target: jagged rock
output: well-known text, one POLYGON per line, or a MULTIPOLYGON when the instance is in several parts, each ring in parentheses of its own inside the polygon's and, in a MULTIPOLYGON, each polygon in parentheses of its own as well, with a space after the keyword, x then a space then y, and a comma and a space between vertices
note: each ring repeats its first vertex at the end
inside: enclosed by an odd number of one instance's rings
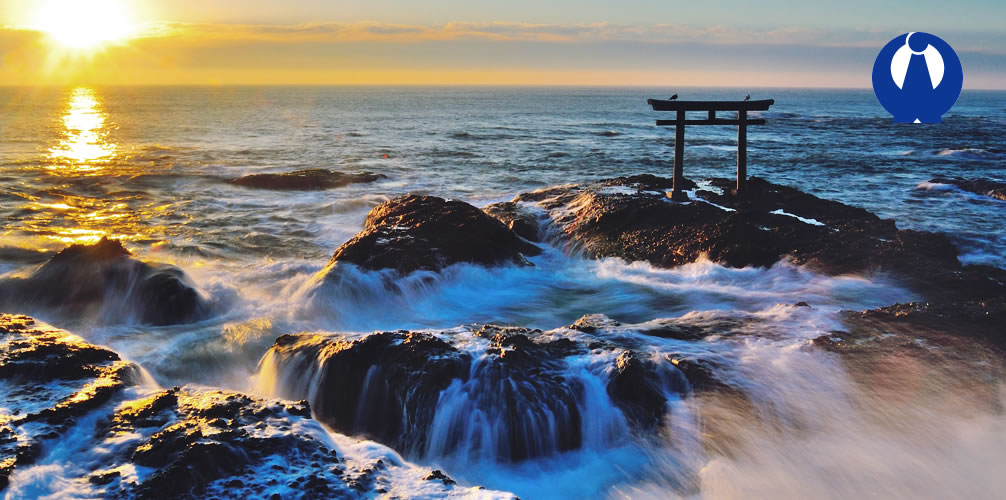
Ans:
POLYGON ((619 322, 608 317, 602 314, 589 314, 583 316, 571 325, 568 327, 571 329, 588 333, 595 333, 602 329, 620 326, 619 322))
POLYGON ((441 481, 446 485, 452 485, 457 483, 451 478, 438 469, 434 469, 431 473, 424 477, 424 480, 430 481, 437 480, 441 481))
POLYGON ((1000 182, 989 179, 966 179, 957 177, 953 178, 941 177, 937 177, 930 180, 931 183, 936 183, 953 185, 963 190, 977 194, 994 198, 1001 200, 1006 201, 1006 182, 1000 182))
POLYGON ((307 496, 337 496, 347 494, 349 489, 344 480, 330 471, 330 464, 339 462, 338 454, 324 443, 320 429, 309 425, 310 411, 307 404, 265 400, 231 392, 184 387, 175 387, 120 406, 102 431, 105 439, 131 434, 142 435, 117 460, 153 469, 152 473, 133 482, 112 478, 118 488, 109 489, 112 496, 157 498, 200 497, 227 492, 228 496, 253 496, 262 493, 262 479, 256 473, 280 456, 288 469, 312 478, 299 486, 307 496))
MULTIPOLYGON (((189 386, 160 390, 138 384, 143 378, 139 367, 121 360, 113 351, 89 344, 69 333, 36 322, 29 317, 1 314, 0 320, 0 390, 6 410, 0 415, 0 490, 14 497, 37 494, 47 471, 29 471, 19 480, 18 472, 38 461, 73 458, 74 463, 58 472, 60 480, 74 485, 74 495, 90 498, 264 498, 296 491, 296 498, 371 498, 375 492, 393 485, 391 467, 405 467, 389 449, 390 465, 382 460, 348 460, 337 451, 321 424, 311 419, 307 402, 288 402, 254 397, 228 391, 189 386)), ((471 496, 476 489, 455 486, 445 475, 441 491, 427 490, 432 496, 471 496)), ((506 498, 510 495, 487 494, 483 497, 506 498)), ((55 488, 49 494, 61 496, 55 488)))
POLYGON ((311 335, 285 335, 277 339, 271 354, 283 359, 283 363, 308 364, 295 369, 306 369, 317 360, 322 360, 317 369, 323 376, 311 405, 319 419, 341 432, 367 436, 400 449, 420 449, 425 445, 423 435, 412 435, 411 423, 429 425, 438 394, 455 379, 465 377, 470 360, 446 342, 432 335, 402 331, 377 333, 352 342, 328 339, 311 335))
POLYGON ((86 317, 109 323, 136 321, 147 324, 161 325, 186 323, 202 319, 210 315, 210 306, 190 283, 182 271, 174 266, 142 262, 134 259, 118 240, 103 239, 92 245, 75 244, 63 250, 26 278, 12 278, 0 281, 0 307, 27 312, 41 310, 76 319, 86 317))
POLYGON ((666 407, 667 399, 664 393, 665 384, 660 380, 657 369, 652 361, 639 359, 632 351, 625 351, 617 357, 615 369, 607 389, 610 397, 620 405, 629 420, 642 427, 650 427, 658 425, 666 413, 666 407))
POLYGON ((668 180, 640 176, 603 181, 595 184, 563 186, 521 194, 513 202, 536 202, 548 211, 565 234, 590 257, 620 257, 630 261, 646 261, 661 267, 672 267, 692 262, 702 255, 729 266, 770 266, 787 256, 827 274, 892 271, 910 285, 932 297, 977 293, 975 285, 982 287, 984 296, 1002 294, 1006 286, 991 282, 988 269, 977 266, 962 266, 957 257, 957 250, 944 235, 896 228, 894 221, 881 219, 868 211, 827 200, 754 177, 749 180, 743 195, 731 194, 729 179, 711 179, 711 186, 722 191, 698 190, 698 199, 688 203, 670 202, 662 191, 668 180))
POLYGON ((843 319, 849 330, 814 339, 817 345, 839 352, 855 346, 848 341, 870 336, 873 332, 887 332, 908 333, 907 338, 915 338, 916 334, 937 332, 955 337, 972 338, 1006 349, 1006 296, 985 299, 950 302, 915 302, 900 304, 859 312, 845 311, 843 319))
POLYGON ((511 263, 521 265, 530 264, 525 257, 537 255, 541 251, 536 246, 522 239, 500 222, 475 207, 464 202, 429 196, 407 195, 390 200, 373 209, 367 216, 365 229, 336 250, 329 265, 341 262, 351 263, 365 269, 376 270, 389 268, 404 273, 420 270, 436 271, 452 264, 465 262, 489 266, 511 263))
POLYGON ((138 367, 121 360, 117 354, 104 348, 92 345, 69 333, 37 322, 28 316, 0 314, 0 379, 8 384, 4 402, 6 413, 0 417, 0 489, 6 487, 9 477, 17 468, 32 464, 41 455, 43 443, 64 433, 75 424, 76 419, 109 401, 125 387, 137 383, 141 377, 138 367))
POLYGON ((486 206, 483 210, 487 214, 501 222, 517 235, 529 241, 536 242, 540 241, 539 234, 539 225, 536 216, 519 205, 512 202, 501 202, 486 206))
MULTIPOLYGON (((301 381, 284 387, 289 398, 310 397, 317 417, 338 431, 375 438, 413 457, 437 457, 460 453, 477 453, 503 462, 516 461, 577 449, 582 445, 584 419, 597 417, 582 414, 584 382, 570 371, 566 359, 589 352, 581 342, 524 328, 481 325, 463 333, 445 332, 440 335, 405 331, 374 333, 353 341, 308 334, 282 336, 265 358, 282 379, 301 381), (485 345, 485 351, 460 350, 446 339, 468 338, 466 345, 485 345), (492 435, 469 442, 467 435, 481 436, 484 428, 494 428, 492 435)), ((670 363, 624 359, 612 363, 612 379, 605 381, 613 401, 637 431, 648 432, 658 425, 665 412, 665 391, 684 390, 684 383, 670 363)))
POLYGON ((280 190, 326 190, 357 183, 367 183, 387 178, 385 175, 365 172, 351 174, 325 169, 307 169, 290 172, 252 174, 228 181, 229 183, 250 188, 280 190))

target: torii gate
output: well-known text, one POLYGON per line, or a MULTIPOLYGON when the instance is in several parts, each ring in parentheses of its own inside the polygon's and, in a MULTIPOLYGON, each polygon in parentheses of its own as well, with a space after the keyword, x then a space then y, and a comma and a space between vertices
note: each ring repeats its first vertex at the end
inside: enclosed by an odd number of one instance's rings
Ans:
POLYGON ((657 120, 655 125, 676 127, 673 178, 673 187, 670 196, 672 200, 680 201, 689 199, 682 189, 685 125, 738 125, 737 155, 736 192, 741 193, 747 178, 746 168, 747 134, 747 125, 765 125, 765 119, 747 119, 748 111, 766 111, 774 103, 774 99, 734 101, 687 101, 648 99, 647 101, 654 111, 677 111, 676 120, 657 120), (685 119, 687 111, 703 111, 708 113, 708 119, 685 119), (716 118, 716 111, 737 112, 736 118, 716 118))

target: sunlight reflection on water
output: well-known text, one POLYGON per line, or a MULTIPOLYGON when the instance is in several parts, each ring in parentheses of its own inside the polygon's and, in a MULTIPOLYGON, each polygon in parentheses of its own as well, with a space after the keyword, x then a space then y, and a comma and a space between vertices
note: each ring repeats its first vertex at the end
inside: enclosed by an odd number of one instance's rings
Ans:
POLYGON ((66 113, 63 118, 64 131, 65 137, 54 147, 50 149, 51 159, 62 162, 50 168, 72 169, 79 171, 93 171, 99 168, 98 164, 109 161, 115 157, 118 146, 108 140, 108 132, 105 127, 106 115, 102 110, 95 90, 85 87, 78 87, 71 92, 66 113))

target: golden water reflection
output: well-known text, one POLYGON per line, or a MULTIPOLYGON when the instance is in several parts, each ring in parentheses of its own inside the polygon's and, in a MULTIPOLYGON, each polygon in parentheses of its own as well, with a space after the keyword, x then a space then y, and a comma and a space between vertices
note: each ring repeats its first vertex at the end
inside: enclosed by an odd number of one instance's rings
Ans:
POLYGON ((23 194, 28 202, 24 207, 29 215, 22 220, 23 231, 44 241, 38 241, 38 247, 55 249, 74 243, 92 244, 105 237, 131 242, 143 242, 156 245, 166 229, 150 222, 155 218, 171 215, 167 205, 159 205, 149 199, 143 189, 129 187, 131 177, 138 173, 124 163, 129 158, 120 154, 119 146, 112 141, 109 126, 112 118, 104 111, 99 93, 92 88, 78 87, 70 91, 66 99, 66 109, 54 126, 57 131, 57 143, 44 152, 42 164, 48 175, 39 180, 42 184, 37 192, 23 194), (51 248, 54 242, 60 247, 51 248))
POLYGON ((97 170, 100 164, 114 159, 118 147, 109 140, 109 135, 105 125, 107 116, 102 109, 96 93, 92 88, 78 87, 71 92, 66 112, 63 118, 63 139, 55 146, 50 149, 50 156, 57 164, 51 168, 69 168, 81 171, 97 170))

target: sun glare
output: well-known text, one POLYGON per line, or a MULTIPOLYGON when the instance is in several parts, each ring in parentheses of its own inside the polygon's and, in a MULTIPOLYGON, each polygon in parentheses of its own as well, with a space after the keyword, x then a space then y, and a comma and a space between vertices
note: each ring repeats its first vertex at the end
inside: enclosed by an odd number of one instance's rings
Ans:
POLYGON ((35 12, 34 28, 47 34, 50 39, 63 47, 73 49, 91 49, 106 44, 123 42, 135 33, 135 24, 123 0, 44 0, 35 12))

